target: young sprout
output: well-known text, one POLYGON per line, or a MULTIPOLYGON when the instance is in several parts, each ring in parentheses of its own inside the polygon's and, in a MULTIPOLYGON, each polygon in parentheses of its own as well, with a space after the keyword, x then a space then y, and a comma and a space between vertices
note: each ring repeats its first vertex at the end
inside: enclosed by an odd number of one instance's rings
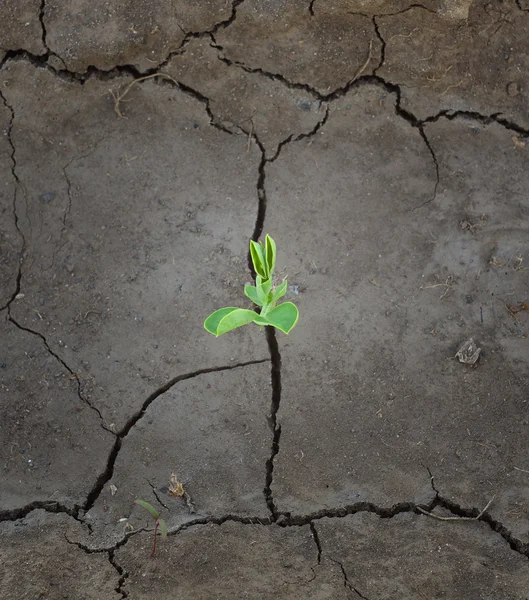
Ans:
POLYGON ((299 314, 297 307, 291 302, 285 302, 278 305, 278 300, 285 295, 288 284, 286 280, 276 287, 273 286, 273 276, 276 258, 276 246, 274 241, 267 233, 265 243, 250 241, 250 253, 256 276, 256 286, 248 285, 244 287, 244 294, 261 310, 259 312, 233 307, 228 307, 220 309, 211 314, 204 322, 204 326, 207 331, 217 337, 234 329, 253 322, 260 326, 272 326, 288 334, 295 326, 298 320, 299 314))
POLYGON ((161 536, 164 540, 167 536, 167 526, 165 520, 160 519, 158 511, 149 503, 143 500, 137 499, 134 503, 140 506, 147 510, 155 520, 153 547, 150 557, 154 557, 156 552, 157 538, 157 534, 158 528, 160 528, 161 536))

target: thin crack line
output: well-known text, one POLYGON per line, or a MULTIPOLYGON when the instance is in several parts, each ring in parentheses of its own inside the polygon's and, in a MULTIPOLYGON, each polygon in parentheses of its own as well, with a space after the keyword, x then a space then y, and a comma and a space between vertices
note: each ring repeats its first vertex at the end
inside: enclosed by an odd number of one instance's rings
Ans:
POLYGON ((138 411, 132 415, 119 432, 115 434, 115 441, 107 460, 107 464, 104 471, 99 475, 92 489, 88 494, 85 502, 83 506, 84 511, 87 512, 91 509, 97 500, 107 482, 112 478, 116 461, 124 438, 129 434, 132 429, 145 415, 151 404, 159 397, 179 382, 189 380, 205 374, 232 370, 248 366, 269 362, 269 359, 259 359, 240 363, 233 365, 206 368, 177 376, 171 379, 148 396, 138 411))
POLYGON ((380 60, 378 65, 373 69, 373 75, 376 75, 378 70, 382 68, 385 62, 386 42, 381 33, 379 26, 377 22, 377 15, 373 15, 372 19, 375 31, 375 33, 381 44, 380 56, 380 60))
POLYGON ((317 548, 317 565, 321 564, 322 550, 322 548, 318 532, 317 531, 316 527, 313 521, 310 521, 309 525, 313 540, 317 548))
POLYGON ((11 167, 11 173, 14 180, 14 185, 12 205, 12 211, 15 228, 22 242, 22 246, 20 252, 18 260, 18 269, 15 284, 15 290, 5 305, 0 308, 0 310, 9 309, 10 306, 20 292, 22 273, 22 266, 24 254, 26 247, 26 240, 19 223, 17 208, 17 193, 20 186, 21 188, 21 182, 17 172, 17 167, 16 148, 13 141, 12 135, 15 117, 15 112, 13 106, 9 103, 0 89, 0 98, 4 106, 10 113, 9 122, 7 128, 7 138, 11 151, 10 155, 11 167))
POLYGON ((363 594, 352 584, 344 567, 343 563, 338 560, 334 558, 329 556, 329 559, 340 567, 344 580, 344 587, 345 587, 353 592, 360 598, 363 600, 369 600, 369 598, 363 594))
POLYGON ((419 209, 431 203, 436 200, 438 187, 440 182, 440 170, 438 161, 436 155, 430 142, 426 134, 423 124, 418 124, 418 128, 420 135, 429 151, 433 161, 436 175, 434 189, 431 197, 418 205, 408 210, 414 211, 419 209))
POLYGON ((162 501, 159 496, 156 487, 149 481, 151 480, 146 480, 150 487, 151 487, 153 495, 154 495, 157 501, 160 505, 161 506, 167 510, 169 510, 169 507, 165 504, 162 501))
POLYGON ((83 396, 81 382, 79 375, 74 371, 69 366, 58 354, 51 349, 46 338, 42 333, 19 324, 12 316, 10 308, 8 308, 8 320, 21 330, 36 336, 40 338, 48 352, 67 370, 71 377, 75 380, 79 399, 97 414, 101 422, 101 427, 113 435, 116 434, 107 427, 103 418, 101 411, 86 398, 83 396))

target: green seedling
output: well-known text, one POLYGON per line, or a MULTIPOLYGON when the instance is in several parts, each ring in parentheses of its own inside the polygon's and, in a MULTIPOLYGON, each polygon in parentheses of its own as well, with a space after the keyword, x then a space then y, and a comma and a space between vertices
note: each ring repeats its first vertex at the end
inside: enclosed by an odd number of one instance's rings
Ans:
POLYGON ((248 285, 244 287, 244 294, 261 310, 259 312, 233 307, 222 308, 211 314, 204 322, 204 326, 207 331, 217 337, 232 330, 247 324, 256 323, 261 328, 265 326, 272 326, 287 334, 293 329, 297 322, 299 315, 297 307, 291 302, 285 302, 278 305, 278 300, 285 295, 288 283, 285 279, 280 285, 273 287, 273 276, 276 258, 276 244, 270 236, 266 235, 265 243, 250 241, 250 253, 256 276, 256 286, 248 285))
POLYGON ((160 530, 162 539, 167 537, 167 526, 165 520, 161 519, 157 510, 149 503, 145 501, 137 499, 134 503, 140 506, 147 510, 155 520, 153 547, 152 551, 150 555, 151 558, 155 556, 157 543, 157 537, 158 527, 160 530))

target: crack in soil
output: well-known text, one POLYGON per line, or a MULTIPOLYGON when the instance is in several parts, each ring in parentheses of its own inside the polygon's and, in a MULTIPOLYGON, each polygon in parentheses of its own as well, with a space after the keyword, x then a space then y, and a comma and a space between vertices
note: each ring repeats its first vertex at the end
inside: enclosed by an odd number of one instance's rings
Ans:
POLYGON ((317 565, 321 564, 322 548, 318 532, 313 521, 311 521, 309 525, 310 525, 310 529, 313 539, 314 542, 317 548, 317 565))
POLYGON ((42 43, 45 49, 49 53, 50 51, 47 42, 47 31, 46 26, 44 20, 44 14, 46 7, 46 0, 41 0, 39 11, 38 19, 40 23, 41 27, 41 37, 42 43))
MULTIPOLYGON (((265 464, 265 485, 263 491, 266 503, 274 522, 279 515, 272 493, 274 462, 280 448, 281 426, 278 422, 277 417, 281 400, 281 358, 275 328, 266 326, 266 337, 270 354, 271 366, 271 379, 272 393, 270 413, 267 418, 272 434, 271 453, 265 464)), ((325 124, 329 115, 329 110, 326 106, 326 111, 322 120, 318 122, 310 132, 301 134, 295 137, 291 135, 278 145, 275 155, 269 160, 266 156, 266 150, 256 134, 252 135, 261 152, 261 158, 258 168, 257 190, 258 202, 258 210, 252 240, 257 242, 263 231, 267 205, 267 197, 265 184, 266 176, 266 164, 275 161, 279 156, 283 147, 288 144, 315 135, 325 124)), ((248 265, 254 281, 256 274, 254 270, 250 252, 248 252, 248 265)))
POLYGON ((83 84, 91 76, 120 71, 134 71, 140 74, 136 76, 152 74, 167 65, 171 58, 182 53, 190 40, 194 38, 201 38, 228 27, 235 21, 237 14, 237 8, 246 0, 232 0, 230 15, 225 19, 215 24, 209 29, 201 31, 192 31, 186 32, 178 25, 185 36, 178 48, 168 53, 168 55, 154 67, 142 73, 132 64, 117 64, 106 71, 90 64, 82 73, 70 71, 64 59, 58 54, 50 49, 47 41, 48 33, 45 21, 46 0, 41 0, 38 17, 41 28, 41 39, 45 52, 41 55, 37 55, 22 49, 6 50, 6 54, 0 62, 0 69, 9 60, 17 58, 23 58, 35 65, 51 71, 56 75, 62 76, 69 80, 75 80, 83 84), (49 65, 47 61, 51 57, 57 57, 65 68, 59 70, 49 65))
POLYGON ((159 63, 153 70, 154 71, 165 67, 173 57, 182 54, 185 50, 185 48, 191 39, 198 39, 214 34, 221 29, 224 29, 230 26, 236 19, 238 6, 242 4, 246 0, 232 0, 231 13, 228 18, 215 24, 211 29, 194 32, 186 32, 178 25, 185 34, 183 41, 177 49, 169 53, 164 60, 159 63))
POLYGON ((70 368, 68 364, 55 352, 51 349, 45 336, 39 332, 19 324, 13 317, 11 313, 10 307, 8 307, 8 320, 12 323, 19 329, 38 337, 41 339, 47 351, 68 371, 71 379, 75 380, 76 384, 78 398, 99 416, 101 427, 113 435, 116 435, 112 430, 107 427, 99 409, 83 396, 82 392, 81 381, 78 374, 70 368))
POLYGON ((281 356, 278 345, 276 333, 273 327, 266 326, 266 337, 268 344, 271 357, 271 363, 272 393, 270 413, 267 419, 273 435, 272 440, 270 456, 266 463, 266 475, 265 480, 264 495, 267 506, 270 511, 273 520, 277 520, 278 512, 271 489, 273 482, 274 461, 280 450, 281 424, 278 424, 277 415, 280 406, 281 396, 281 356))
MULTIPOLYGON (((403 502, 386 509, 366 502, 332 509, 323 509, 307 515, 294 515, 278 512, 272 492, 274 461, 279 451, 281 427, 277 419, 281 398, 281 358, 274 329, 266 331, 272 366, 272 400, 268 421, 273 434, 271 454, 267 461, 264 494, 271 516, 266 520, 229 514, 219 517, 206 517, 187 522, 169 533, 173 535, 191 527, 210 523, 220 525, 228 521, 254 525, 268 525, 275 523, 283 527, 309 525, 318 551, 318 563, 321 559, 321 546, 314 521, 323 518, 340 518, 360 512, 371 512, 388 519, 402 512, 413 512, 420 515, 416 504, 403 502)), ((219 28, 228 26, 236 19, 236 8, 245 0, 233 0, 231 17, 215 26, 211 31, 188 33, 188 38, 210 35, 213 41, 212 46, 219 50, 218 58, 227 64, 281 83, 292 89, 303 90, 324 103, 333 102, 354 89, 368 84, 378 85, 396 97, 394 113, 418 130, 432 157, 436 172, 436 181, 432 198, 420 206, 435 201, 439 179, 439 164, 424 129, 425 125, 443 118, 450 120, 461 118, 471 119, 486 125, 495 122, 506 129, 528 136, 529 131, 498 113, 483 115, 477 112, 445 110, 421 120, 401 106, 401 87, 375 74, 384 64, 386 44, 380 33, 375 14, 372 18, 376 34, 382 45, 380 62, 371 75, 364 75, 353 79, 344 86, 326 94, 322 94, 308 84, 292 82, 279 73, 271 73, 259 68, 251 68, 242 63, 229 60, 219 53, 224 49, 215 43, 214 34, 219 28)), ((32 510, 43 509, 51 513, 65 513, 82 523, 87 524, 78 516, 81 510, 87 511, 94 505, 104 486, 112 477, 115 463, 124 439, 137 422, 141 419, 152 402, 176 383, 206 373, 232 369, 269 361, 264 359, 235 365, 205 369, 176 377, 150 395, 137 413, 130 418, 118 434, 108 458, 105 470, 97 479, 83 506, 68 507, 57 502, 37 501, 18 509, 0 512, 0 521, 24 519, 32 510)), ((45 68, 60 78, 83 85, 91 76, 107 81, 127 74, 136 78, 156 72, 154 68, 143 73, 131 65, 120 65, 107 72, 90 66, 84 75, 52 68, 46 61, 53 54, 47 48, 47 54, 42 56, 33 55, 25 51, 8 51, 1 65, 8 60, 26 60, 40 68, 45 68)), ((330 108, 326 106, 325 116, 310 133, 289 136, 279 144, 273 157, 266 158, 265 150, 255 133, 253 136, 262 153, 258 171, 257 189, 259 205, 257 218, 252 239, 257 240, 262 233, 266 214, 266 164, 277 159, 285 145, 314 135, 326 124, 330 108)), ((529 545, 520 541, 499 521, 485 513, 478 518, 504 538, 512 550, 529 558, 529 545)), ((481 512, 476 508, 466 508, 442 496, 434 486, 433 477, 430 472, 432 487, 437 496, 429 505, 421 508, 430 511, 439 506, 458 516, 477 517, 481 512)), ((210 99, 185 84, 163 81, 159 83, 176 87, 204 104, 212 126, 231 135, 235 133, 217 123, 210 107, 210 99)), ((125 544, 132 535, 144 531, 138 530, 128 535, 107 551, 110 562, 120 576, 116 590, 125 599, 128 595, 122 589, 128 575, 115 560, 114 552, 120 546, 125 544)), ((8 312, 10 321, 19 328, 40 337, 47 349, 67 370, 76 379, 79 397, 101 416, 98 410, 81 396, 79 378, 58 355, 53 352, 42 334, 19 325, 8 312)), ((3 103, 12 113, 7 135, 11 146, 12 173, 18 188, 20 181, 16 172, 16 152, 11 136, 15 113, 0 91, 3 103)), ((361 598, 367 598, 352 586, 342 565, 340 564, 346 585, 361 598)), ((40 17, 43 29, 43 43, 47 35, 43 19, 46 0, 42 0, 40 17)), ((24 237, 19 228, 16 210, 16 187, 13 206, 15 223, 25 245, 24 237)), ((17 290, 4 309, 8 307, 20 290, 21 264, 17 279, 17 290)), ((421 5, 412 5, 400 13, 415 8, 429 9, 421 5)), ((71 205, 69 180, 69 207, 63 221, 64 225, 71 205)), ((314 0, 308 9, 313 12, 314 0)), ((171 60, 169 55, 162 65, 171 60)))
POLYGON ((122 589, 128 576, 129 578, 129 574, 117 561, 115 555, 115 549, 108 550, 108 560, 119 576, 117 586, 113 589, 115 589, 116 593, 120 594, 122 599, 128 598, 128 593, 122 589))
POLYGON ((495 123, 509 131, 513 131, 527 137, 529 134, 529 129, 521 126, 511 120, 501 116, 503 113, 494 113, 490 115, 484 115, 476 111, 453 110, 445 109, 432 116, 427 117, 420 123, 424 125, 436 122, 443 118, 451 121, 458 119, 466 119, 478 122, 485 125, 489 125, 495 123))
MULTIPOLYGON (((231 60, 222 55, 223 47, 217 44, 213 36, 211 46, 218 51, 217 56, 219 60, 229 66, 241 69, 250 73, 256 73, 273 81, 279 81, 290 89, 302 90, 311 95, 322 103, 329 104, 347 94, 352 90, 367 85, 376 85, 385 89, 388 94, 395 95, 395 112, 397 116, 403 119, 413 127, 418 129, 422 138, 425 143, 432 158, 436 173, 436 179, 433 193, 431 198, 416 208, 432 202, 436 197, 439 180, 439 166, 434 152, 424 131, 423 126, 429 120, 420 120, 413 114, 401 106, 401 86, 388 81, 375 73, 380 69, 385 59, 385 45, 374 16, 373 21, 376 35, 382 41, 381 56, 378 66, 373 69, 373 75, 354 76, 347 84, 327 94, 322 94, 309 84, 292 82, 280 74, 268 72, 260 68, 252 68, 240 62, 231 60)), ((318 123, 311 133, 298 135, 295 139, 292 134, 278 145, 276 153, 270 162, 277 159, 283 146, 288 143, 312 136, 326 123, 329 115, 329 109, 327 105, 326 115, 323 120, 318 123)), ((260 185, 258 182, 258 189, 264 189, 264 165, 269 161, 265 159, 260 165, 260 185)))
POLYGON ((433 192, 431 197, 420 204, 411 209, 413 211, 423 207, 435 201, 437 194, 438 187, 440 182, 440 175, 439 164, 436 155, 432 146, 426 134, 423 123, 422 123, 417 126, 421 137, 429 151, 432 158, 434 164, 436 177, 433 192))
POLYGON ((63 513, 73 518, 77 521, 84 524, 79 515, 80 506, 76 505, 69 507, 59 502, 49 500, 51 501, 34 501, 22 507, 11 509, 0 510, 0 522, 9 521, 15 521, 24 519, 27 515, 35 510, 41 509, 49 513, 63 513))
POLYGON ((211 367, 177 376, 171 379, 148 396, 138 411, 132 415, 118 433, 115 434, 115 442, 108 456, 106 468, 98 477, 87 497, 82 509, 87 512, 93 507, 104 487, 107 482, 112 478, 116 461, 124 439, 130 432, 135 425, 143 418, 151 404, 160 396, 166 392, 173 386, 179 382, 188 380, 204 374, 232 370, 247 366, 269 362, 269 359, 260 359, 219 367, 211 367))
POLYGON ((380 60, 378 65, 373 69, 373 75, 376 75, 378 70, 383 67, 385 62, 386 42, 381 33, 377 21, 377 15, 373 15, 372 19, 375 31, 375 33, 381 44, 380 56, 380 60))
POLYGON ((163 503, 158 494, 156 487, 148 480, 146 480, 152 490, 152 492, 157 501, 164 509, 169 510, 169 507, 165 504, 163 503))
POLYGON ((68 538, 66 534, 64 535, 66 542, 77 547, 87 554, 93 554, 106 553, 112 551, 114 551, 127 544, 130 538, 138 534, 146 532, 151 533, 152 531, 145 528, 141 528, 136 530, 126 532, 121 540, 119 540, 110 547, 90 547, 83 543, 79 541, 73 541, 68 538))
POLYGON ((20 292, 22 272, 22 266, 26 243, 25 237, 20 227, 17 210, 17 192, 21 182, 17 172, 16 148, 13 141, 12 133, 15 117, 15 112, 13 106, 11 106, 0 89, 0 99, 10 113, 10 117, 7 129, 7 138, 11 151, 10 155, 11 165, 11 173, 14 180, 14 187, 12 205, 12 213, 16 230, 22 241, 22 246, 19 257, 18 266, 18 270, 15 282, 15 290, 7 302, 0 310, 9 309, 10 306, 20 292))
MULTIPOLYGON (((230 513, 220 516, 207 516, 191 520, 168 531, 168 536, 174 536, 185 530, 198 526, 212 524, 220 526, 228 521, 243 525, 260 526, 276 525, 283 528, 298 527, 308 525, 318 552, 318 565, 324 553, 314 521, 325 518, 337 519, 363 512, 374 513, 382 519, 390 519, 401 513, 413 513, 419 517, 430 518, 422 513, 419 508, 430 512, 437 507, 443 508, 457 516, 476 518, 482 512, 477 508, 464 508, 456 502, 437 495, 428 505, 409 502, 401 502, 389 507, 383 507, 367 502, 360 502, 352 505, 324 509, 305 515, 292 515, 288 513, 279 513, 277 519, 272 515, 266 519, 255 516, 242 516, 230 513)), ((12 521, 25 518, 32 510, 43 509, 50 513, 66 513, 84 525, 87 524, 77 516, 77 512, 55 502, 35 502, 26 507, 0 513, 0 521, 12 521)), ((529 545, 517 540, 502 523, 492 518, 486 511, 476 521, 482 521, 505 540, 513 551, 529 558, 529 545)), ((123 538, 116 542, 112 547, 92 548, 78 541, 71 541, 65 536, 67 542, 78 547, 88 554, 108 552, 113 553, 128 542, 131 537, 144 533, 151 535, 153 530, 143 528, 125 534, 123 538)), ((355 589, 351 587, 361 598, 365 598, 355 589)), ((328 557, 339 565, 338 560, 328 557)))
POLYGON ((343 576, 344 582, 344 587, 355 593, 357 596, 363 600, 369 600, 369 598, 361 593, 351 582, 345 569, 343 563, 336 559, 329 556, 329 559, 340 567, 343 576))

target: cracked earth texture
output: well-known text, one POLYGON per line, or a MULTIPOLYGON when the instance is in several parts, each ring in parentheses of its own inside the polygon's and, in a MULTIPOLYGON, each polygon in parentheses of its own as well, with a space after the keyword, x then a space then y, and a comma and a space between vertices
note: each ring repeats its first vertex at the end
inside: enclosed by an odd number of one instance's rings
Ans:
POLYGON ((0 598, 5 599, 289 598, 382 600, 439 598, 528 600, 529 594, 529 362, 528 327, 529 277, 529 3, 524 0, 302 0, 106 1, 6 0, 0 4, 0 458, 0 598), (300 306, 301 321, 289 336, 247 327, 215 340, 202 329, 203 318, 218 307, 244 304, 241 287, 251 280, 247 243, 268 231, 277 240, 279 273, 289 277, 289 298, 300 306), (168 523, 169 534, 150 559, 153 524, 134 499, 148 500, 168 523), (472 336, 483 350, 478 365, 470 368, 453 358, 460 344, 472 336), (183 499, 170 494, 170 474, 175 473, 187 492, 183 499))

